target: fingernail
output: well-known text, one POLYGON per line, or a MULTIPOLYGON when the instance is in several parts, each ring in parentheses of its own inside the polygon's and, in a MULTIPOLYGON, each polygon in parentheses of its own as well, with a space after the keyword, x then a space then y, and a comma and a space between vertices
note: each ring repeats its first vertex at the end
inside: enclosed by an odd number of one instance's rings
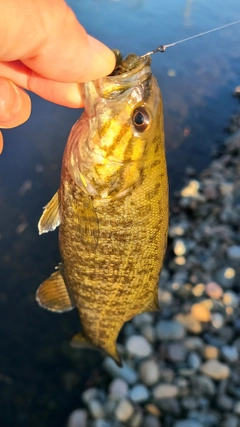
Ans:
POLYGON ((1 123, 7 122, 10 115, 18 113, 21 108, 22 102, 16 86, 10 81, 6 79, 2 78, 0 78, 0 119, 1 123))

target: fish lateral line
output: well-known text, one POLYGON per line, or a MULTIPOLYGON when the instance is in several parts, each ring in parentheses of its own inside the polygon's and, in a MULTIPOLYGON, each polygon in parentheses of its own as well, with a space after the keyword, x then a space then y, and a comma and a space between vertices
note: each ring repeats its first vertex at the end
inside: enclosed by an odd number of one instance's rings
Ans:
POLYGON ((148 52, 140 57, 140 58, 144 58, 147 56, 153 55, 154 54, 158 52, 162 53, 166 51, 167 48, 175 46, 178 44, 188 41, 192 39, 200 37, 213 32, 218 31, 225 28, 235 25, 240 23, 240 20, 239 20, 232 22, 203 32, 199 33, 195 35, 182 39, 172 43, 164 45, 160 45, 155 49, 152 51, 148 52))

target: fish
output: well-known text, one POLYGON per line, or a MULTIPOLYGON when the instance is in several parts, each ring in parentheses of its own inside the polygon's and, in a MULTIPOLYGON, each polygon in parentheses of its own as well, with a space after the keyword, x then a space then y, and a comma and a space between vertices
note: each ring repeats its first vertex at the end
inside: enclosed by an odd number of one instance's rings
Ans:
POLYGON ((74 347, 85 348, 97 348, 113 358, 118 365, 122 366, 122 360, 117 348, 117 338, 124 323, 141 313, 159 311, 158 292, 158 283, 166 249, 169 217, 168 196, 168 181, 165 151, 163 106, 160 89, 151 69, 151 58, 130 54, 124 60, 119 51, 115 51, 117 61, 113 73, 107 77, 81 84, 80 89, 85 108, 82 115, 72 128, 64 151, 59 189, 44 209, 38 225, 40 234, 52 231, 59 226, 59 243, 61 262, 54 273, 40 285, 37 291, 36 298, 39 305, 53 312, 62 313, 77 307, 83 331, 73 336, 71 343, 74 347))

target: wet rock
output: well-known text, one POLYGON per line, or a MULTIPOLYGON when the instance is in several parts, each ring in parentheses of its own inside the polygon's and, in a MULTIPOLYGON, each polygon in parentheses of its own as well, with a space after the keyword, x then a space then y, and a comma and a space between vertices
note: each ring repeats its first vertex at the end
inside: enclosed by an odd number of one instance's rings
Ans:
POLYGON ((223 346, 221 349, 221 353, 222 357, 225 361, 229 363, 233 363, 239 360, 239 356, 237 348, 233 346, 223 346))
POLYGON ((91 425, 91 427, 111 427, 111 423, 107 421, 104 419, 97 419, 93 421, 91 425))
POLYGON ((211 315, 211 322, 214 328, 219 329, 223 327, 225 319, 224 318, 222 314, 216 312, 211 315))
POLYGON ((210 360, 206 362, 201 366, 201 370, 203 373, 216 380, 221 380, 229 377, 230 373, 230 371, 229 367, 225 364, 222 363, 217 360, 210 360))
POLYGON ((146 324, 141 327, 141 331, 142 335, 146 338, 148 342, 153 343, 156 341, 156 333, 155 329, 152 325, 148 324, 146 324))
POLYGON ((132 427, 140 427, 142 423, 143 416, 141 412, 135 412, 132 417, 130 421, 130 422, 129 426, 132 427))
POLYGON ((155 384, 159 381, 160 376, 160 372, 159 367, 156 361, 152 359, 150 359, 142 362, 139 367, 139 371, 140 377, 145 385, 150 386, 154 385, 155 384))
POLYGON ((235 271, 232 267, 228 266, 221 268, 216 272, 216 278, 220 285, 225 289, 231 288, 232 287, 235 280, 235 271))
POLYGON ((176 418, 179 417, 181 411, 179 401, 175 398, 164 398, 166 399, 161 399, 157 401, 157 404, 160 410, 165 413, 168 414, 170 414, 176 418))
POLYGON ((156 416, 152 415, 146 415, 143 420, 142 426, 145 427, 161 427, 161 423, 159 419, 156 416))
POLYGON ((150 393, 147 387, 141 384, 137 384, 131 389, 130 390, 128 396, 129 394, 129 397, 133 402, 138 403, 144 402, 148 400, 150 396, 150 393))
POLYGON ((230 414, 226 414, 225 413, 224 418, 221 424, 221 427, 239 427, 239 418, 235 415, 230 414))
POLYGON ((156 328, 158 339, 161 341, 181 340, 185 335, 185 329, 181 323, 177 321, 171 320, 173 321, 161 320, 157 323, 156 328))
POLYGON ((126 381, 120 378, 115 378, 110 384, 109 388, 109 392, 117 396, 118 396, 122 397, 127 395, 128 391, 128 385, 126 381))
POLYGON ((187 350, 183 343, 178 342, 174 342, 167 345, 167 351, 168 359, 171 360, 173 362, 181 362, 185 360, 186 356, 187 350))
POLYGON ((186 337, 184 341, 185 347, 189 350, 201 352, 204 347, 204 343, 202 339, 200 337, 188 336, 190 337, 186 337))
POLYGON ((181 403, 182 407, 187 410, 192 410, 197 408, 198 404, 196 397, 189 395, 182 398, 181 403))
POLYGON ((176 385, 172 384, 158 384, 153 390, 153 397, 158 400, 163 399, 176 397, 178 394, 178 388, 176 385))
POLYGON ((138 376, 135 370, 125 363, 123 363, 123 367, 122 368, 118 367, 114 361, 110 357, 106 357, 104 360, 103 366, 106 371, 111 375, 114 377, 118 377, 121 378, 131 385, 135 383, 137 381, 138 377, 138 376))
POLYGON ((202 303, 196 303, 192 305, 191 309, 191 313, 193 317, 197 320, 201 322, 209 322, 211 319, 211 314, 209 309, 202 303))
POLYGON ((238 261, 240 260, 240 246, 235 245, 233 246, 228 247, 227 251, 227 255, 229 260, 238 261))
POLYGON ((184 420, 179 420, 174 423, 173 426, 174 427, 205 427, 199 421, 191 419, 182 419, 184 420))
POLYGON ((127 351, 129 355, 135 356, 143 358, 143 357, 147 357, 151 354, 153 350, 150 344, 143 336, 139 335, 135 335, 128 338, 125 345, 127 351))
POLYGON ((149 313, 143 313, 139 315, 138 315, 133 318, 133 323, 136 327, 140 328, 143 325, 148 324, 152 324, 153 320, 153 318, 151 314, 149 313))
POLYGON ((86 410, 82 409, 75 409, 70 415, 68 420, 67 427, 87 427, 88 414, 86 410))
POLYGON ((233 399, 226 395, 219 395, 217 399, 217 405, 221 411, 223 410, 227 411, 231 411, 233 407, 233 399))
POLYGON ((223 290, 219 284, 215 282, 210 282, 206 284, 205 290, 206 294, 211 298, 215 299, 219 299, 221 298, 223 294, 223 290))
POLYGON ((215 392, 216 392, 216 388, 214 383, 211 379, 204 375, 197 375, 193 377, 192 376, 191 381, 193 392, 194 394, 198 396, 214 396, 215 392))
POLYGON ((191 313, 187 314, 180 313, 174 318, 183 325, 188 331, 193 333, 198 334, 202 332, 202 326, 199 320, 195 319, 193 315, 191 313))
POLYGON ((202 362, 201 358, 198 353, 194 352, 190 352, 187 359, 187 364, 188 362, 189 367, 197 370, 200 366, 202 362))
POLYGON ((216 359, 218 358, 219 352, 218 348, 210 345, 206 345, 206 346, 204 350, 204 355, 206 359, 216 359))
POLYGON ((223 302, 226 306, 230 306, 234 308, 238 306, 239 304, 239 298, 235 292, 233 291, 228 291, 224 293, 223 298, 223 302))
POLYGON ((115 410, 115 416, 118 421, 122 422, 126 422, 130 419, 134 412, 134 408, 132 404, 129 400, 125 399, 122 399, 118 404, 115 410))
POLYGON ((92 400, 88 403, 88 407, 89 411, 93 418, 97 419, 99 418, 103 418, 104 416, 104 412, 102 404, 97 400, 95 399, 96 400, 92 400))

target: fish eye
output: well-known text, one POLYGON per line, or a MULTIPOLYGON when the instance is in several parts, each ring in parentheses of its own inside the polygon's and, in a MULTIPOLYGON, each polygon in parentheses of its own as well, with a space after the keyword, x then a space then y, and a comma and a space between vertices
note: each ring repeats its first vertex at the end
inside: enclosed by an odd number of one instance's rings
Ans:
POLYGON ((134 126, 137 131, 142 132, 146 130, 149 126, 150 122, 150 116, 146 109, 143 107, 139 107, 135 109, 133 113, 132 120, 134 126))

